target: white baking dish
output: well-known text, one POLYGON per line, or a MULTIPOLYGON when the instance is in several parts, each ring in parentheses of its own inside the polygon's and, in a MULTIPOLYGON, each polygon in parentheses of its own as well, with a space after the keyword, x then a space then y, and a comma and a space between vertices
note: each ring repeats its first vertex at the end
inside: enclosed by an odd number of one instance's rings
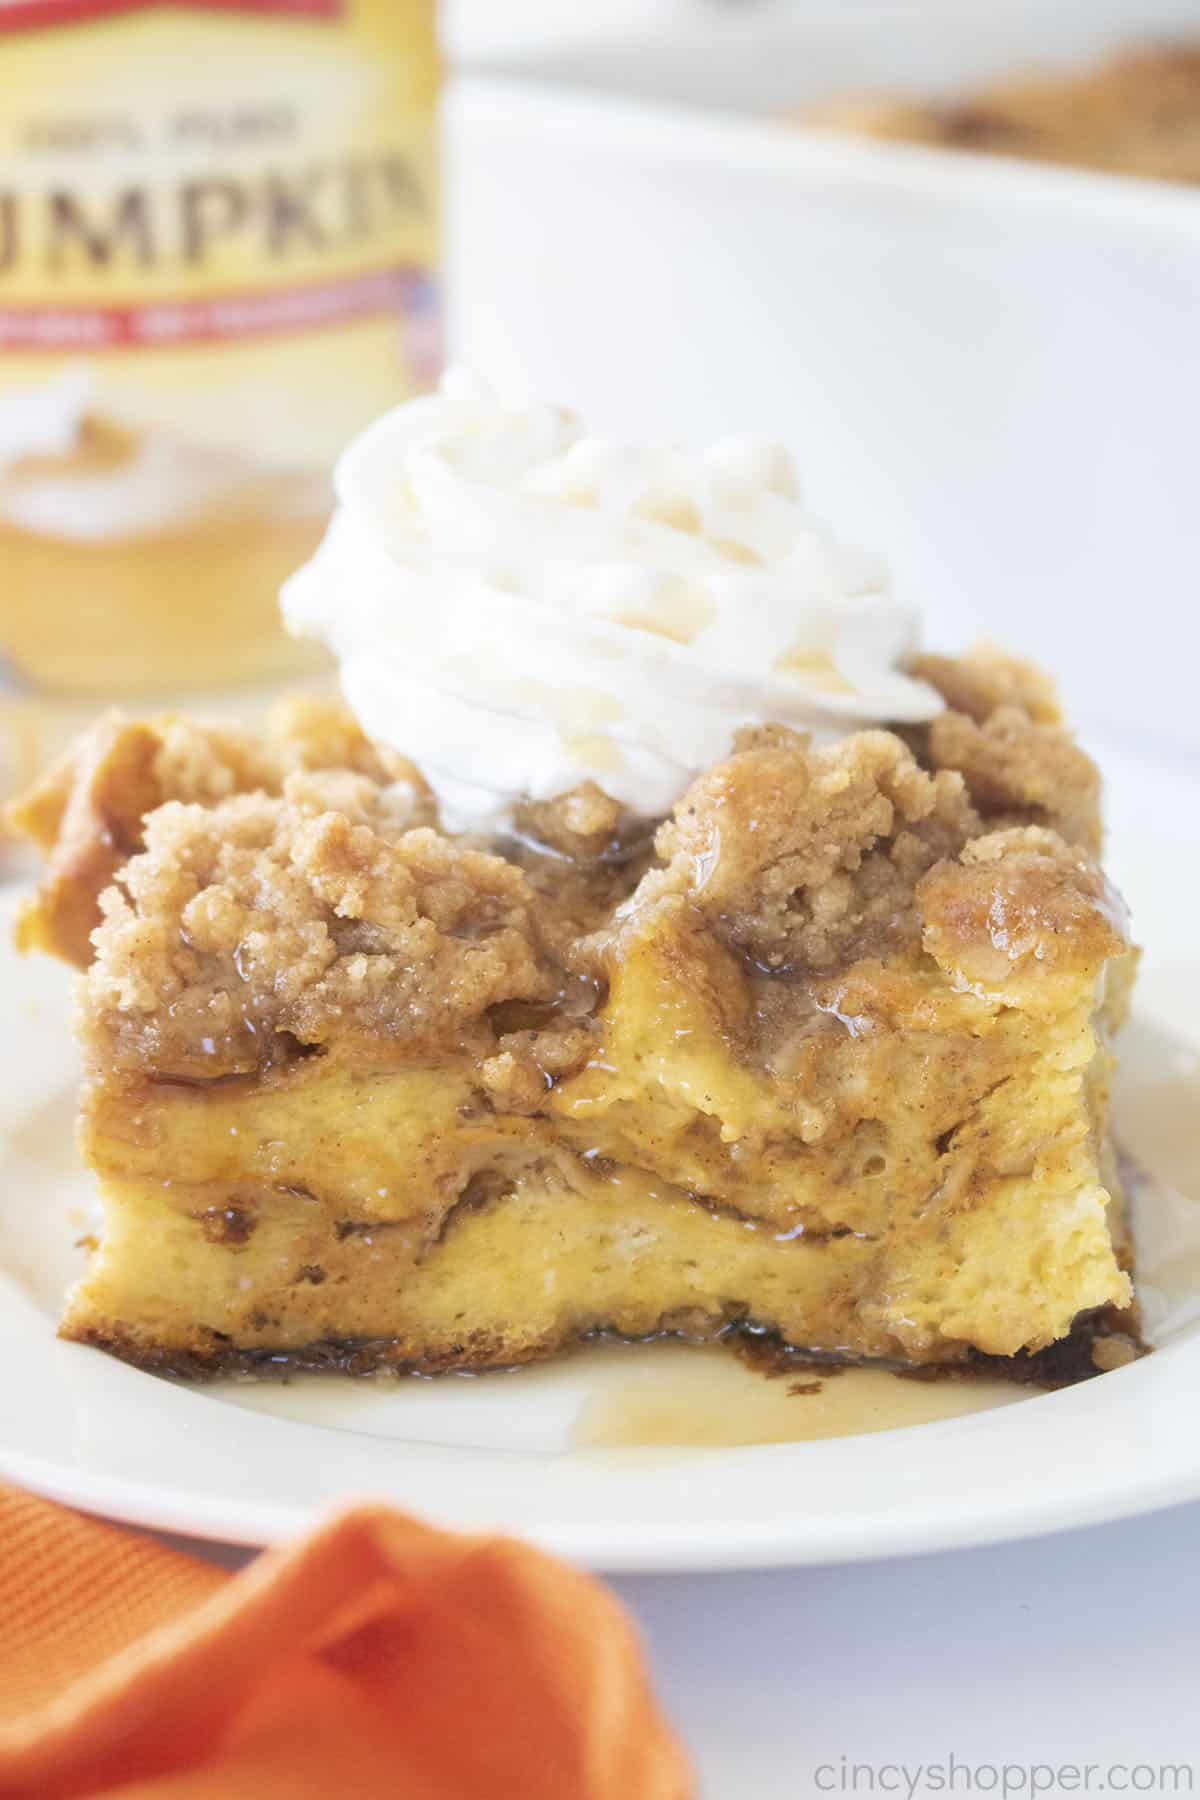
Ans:
POLYGON ((443 0, 444 31, 452 57, 462 67, 512 72, 577 88, 755 113, 863 88, 946 94, 1016 71, 1075 67, 1120 45, 1200 35, 1200 0, 976 0, 609 0, 603 8, 575 9, 555 0, 443 0))
POLYGON ((1195 702, 1200 404, 1200 192, 1121 178, 820 135, 676 104, 626 101, 527 79, 474 76, 453 91, 448 109, 452 348, 509 389, 564 398, 606 429, 695 437, 738 427, 774 433, 795 447, 813 499, 846 534, 888 554, 900 586, 926 606, 930 639, 945 644, 984 634, 1038 655, 1061 674, 1070 704, 1085 723, 1200 748, 1200 706, 1195 702))

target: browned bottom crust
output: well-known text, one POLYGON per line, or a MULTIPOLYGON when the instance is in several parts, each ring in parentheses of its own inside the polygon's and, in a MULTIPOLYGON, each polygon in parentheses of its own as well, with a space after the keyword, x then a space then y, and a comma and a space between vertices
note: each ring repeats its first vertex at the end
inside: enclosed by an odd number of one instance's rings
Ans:
POLYGON ((1067 1336, 1036 1352, 1022 1351, 1010 1356, 989 1355, 974 1349, 961 1361, 913 1365, 882 1359, 845 1359, 794 1349, 769 1332, 765 1334, 746 1327, 733 1327, 729 1333, 735 1352, 751 1366, 770 1376, 785 1376, 805 1368, 837 1369, 852 1366, 888 1369, 904 1379, 926 1382, 1000 1380, 1048 1391, 1068 1387, 1150 1353, 1141 1335, 1137 1303, 1125 1309, 1103 1308, 1078 1317, 1067 1336))
MULTIPOLYGON (((248 1378, 285 1380, 299 1374, 336 1374, 356 1377, 495 1373, 561 1355, 590 1342, 631 1340, 611 1331, 595 1330, 572 1340, 557 1339, 519 1347, 479 1333, 443 1350, 414 1356, 398 1339, 326 1339, 291 1349, 241 1348, 217 1342, 206 1352, 148 1344, 115 1326, 108 1328, 62 1329, 60 1336, 107 1352, 148 1373, 188 1381, 248 1378)), ((1067 1336, 1039 1351, 996 1357, 972 1350, 964 1362, 916 1367, 893 1362, 809 1352, 786 1344, 774 1333, 739 1323, 721 1325, 708 1334, 665 1330, 640 1341, 725 1342, 750 1366, 772 1375, 800 1368, 884 1367, 907 1379, 929 1380, 994 1378, 1049 1391, 1070 1386, 1149 1352, 1140 1335, 1136 1309, 1104 1309, 1078 1318, 1067 1336)))

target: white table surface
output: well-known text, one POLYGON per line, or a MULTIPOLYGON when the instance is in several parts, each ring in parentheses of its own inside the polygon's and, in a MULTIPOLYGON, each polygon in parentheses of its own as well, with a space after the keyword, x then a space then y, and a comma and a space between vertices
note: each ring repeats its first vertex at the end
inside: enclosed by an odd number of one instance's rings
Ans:
MULTIPOLYGON (((1118 1524, 975 1551, 791 1572, 623 1578, 611 1584, 638 1620, 647 1643, 660 1698, 687 1742, 700 1772, 704 1800, 804 1800, 821 1793, 1002 1793, 1005 1764, 1010 1795, 1119 1792, 1200 1793, 1200 1504, 1118 1524), (952 1755, 959 1767, 953 1790, 936 1786, 952 1755), (1064 1765, 1078 1765, 1081 1778, 1049 1782, 1064 1765), (1157 1775, 1163 1765, 1188 1765, 1177 1777, 1157 1775), (1082 1768, 1097 1765, 1084 1787, 1082 1768)), ((246 1561, 245 1552, 168 1540, 231 1568, 246 1561)))

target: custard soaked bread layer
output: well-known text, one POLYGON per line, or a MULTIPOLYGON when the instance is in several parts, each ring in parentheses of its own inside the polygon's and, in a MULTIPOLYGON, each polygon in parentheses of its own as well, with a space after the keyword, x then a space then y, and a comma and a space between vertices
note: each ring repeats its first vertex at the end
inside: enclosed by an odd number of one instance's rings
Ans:
POLYGON ((81 896, 102 915, 84 985, 85 1150, 104 1187, 106 1229, 64 1320, 64 1331, 145 1364, 195 1374, 263 1363, 485 1367, 552 1352, 597 1329, 711 1335, 749 1323, 820 1354, 933 1365, 1042 1349, 1095 1309, 1128 1305, 1131 1292, 1106 1142, 1110 1048, 1133 968, 1121 908, 1098 867, 1098 781, 1037 672, 1001 658, 923 663, 949 705, 929 726, 857 733, 826 749, 777 726, 746 733, 654 832, 589 787, 526 812, 519 836, 492 843, 444 835, 420 775, 328 707, 294 707, 262 741, 165 721, 106 725, 25 803, 24 824, 50 846, 48 883, 24 923, 25 940, 86 958, 81 896))

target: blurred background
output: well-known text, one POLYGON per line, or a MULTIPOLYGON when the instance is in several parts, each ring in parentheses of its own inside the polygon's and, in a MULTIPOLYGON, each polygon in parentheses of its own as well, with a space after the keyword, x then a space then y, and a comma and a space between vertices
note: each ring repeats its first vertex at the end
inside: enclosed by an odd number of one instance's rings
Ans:
POLYGON ((939 646, 996 638, 1054 667, 1085 730, 1172 754, 1200 755, 1200 712, 1193 703, 1196 419, 1200 414, 1200 0, 611 0, 601 9, 525 0, 363 0, 257 0, 235 18, 209 6, 121 11, 95 0, 94 16, 65 26, 49 0, 35 0, 0 32, 0 668, 0 785, 24 781, 75 724, 115 697, 143 707, 198 688, 210 709, 245 712, 282 683, 323 677, 276 625, 277 584, 321 537, 337 448, 376 412, 435 381, 447 345, 514 399, 547 396, 576 406, 602 430, 689 439, 740 428, 777 435, 796 452, 812 503, 847 537, 883 553, 939 646))
POLYGON ((1193 324, 1200 288, 1200 9, 1195 0, 1010 0, 986 7, 955 0, 683 0, 606 8, 603 23, 508 18, 464 0, 447 18, 466 77, 449 105, 451 341, 503 381, 561 395, 612 428, 700 435, 745 426, 782 436, 796 451, 812 502, 845 533, 885 553, 899 587, 923 606, 932 642, 1001 639, 1047 661, 1085 729, 1200 748, 1190 683, 1196 550, 1192 429, 1200 388, 1193 324))
POLYGON ((850 98, 869 90, 964 99, 964 83, 1050 74, 1083 74, 1087 61, 1121 49, 1186 42, 1200 27, 1196 0, 1001 0, 985 5, 979 0, 612 0, 603 7, 577 8, 550 0, 442 0, 442 34, 448 55, 457 67, 500 67, 516 63, 587 86, 686 99, 721 108, 787 107, 799 101, 850 98))

